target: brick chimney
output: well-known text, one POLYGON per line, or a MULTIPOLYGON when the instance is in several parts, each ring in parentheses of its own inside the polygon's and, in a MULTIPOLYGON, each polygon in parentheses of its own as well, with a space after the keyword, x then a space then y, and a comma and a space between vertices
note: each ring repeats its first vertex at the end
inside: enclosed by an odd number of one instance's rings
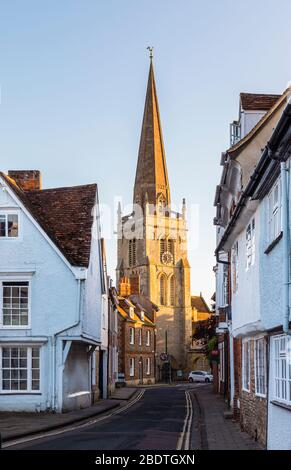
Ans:
POLYGON ((139 275, 135 275, 130 277, 130 286, 131 294, 139 295, 140 293, 140 277, 139 275))
POLYGON ((131 294, 131 290, 130 281, 128 277, 124 277, 120 279, 119 289, 119 293, 122 297, 126 297, 130 295, 131 294))
POLYGON ((25 191, 34 190, 41 190, 42 188, 41 179, 41 175, 40 171, 36 170, 9 170, 8 172, 8 176, 13 179, 20 188, 25 191))

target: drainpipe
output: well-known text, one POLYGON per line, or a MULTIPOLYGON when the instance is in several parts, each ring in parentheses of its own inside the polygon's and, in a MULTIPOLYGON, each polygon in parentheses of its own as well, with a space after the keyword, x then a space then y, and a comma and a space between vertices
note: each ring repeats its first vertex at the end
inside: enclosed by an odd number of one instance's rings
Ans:
POLYGON ((66 331, 79 325, 81 320, 81 308, 80 304, 81 294, 81 279, 77 279, 78 283, 77 290, 76 315, 76 319, 75 323, 57 332, 52 336, 53 358, 53 392, 52 409, 54 413, 56 410, 56 367, 57 363, 56 358, 56 350, 57 336, 62 333, 66 331))
POLYGON ((283 321, 283 331, 287 334, 291 334, 291 330, 289 327, 290 312, 289 299, 289 261, 290 263, 289 255, 290 257, 289 248, 289 225, 288 182, 287 173, 288 171, 287 166, 285 161, 280 163, 281 171, 282 193, 282 219, 283 241, 283 312, 284 316, 283 321))

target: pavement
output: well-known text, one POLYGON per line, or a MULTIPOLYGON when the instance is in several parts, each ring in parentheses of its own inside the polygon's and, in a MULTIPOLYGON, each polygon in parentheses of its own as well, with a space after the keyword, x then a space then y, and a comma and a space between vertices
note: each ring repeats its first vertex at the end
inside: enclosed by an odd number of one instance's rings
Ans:
POLYGON ((3 442, 16 439, 30 435, 49 431, 86 420, 105 413, 124 404, 124 401, 130 400, 137 391, 137 388, 129 387, 124 387, 121 389, 117 389, 112 396, 108 399, 101 400, 94 405, 88 408, 73 411, 65 413, 44 413, 46 412, 36 413, 0 412, 0 431, 3 442))
POLYGON ((207 385, 201 384, 201 386, 196 386, 191 393, 193 398, 194 416, 192 427, 192 432, 191 445, 192 449, 201 450, 262 450, 261 446, 256 442, 245 432, 241 431, 240 426, 237 422, 232 419, 226 419, 225 414, 228 410, 227 406, 222 397, 214 393, 211 384, 207 385))

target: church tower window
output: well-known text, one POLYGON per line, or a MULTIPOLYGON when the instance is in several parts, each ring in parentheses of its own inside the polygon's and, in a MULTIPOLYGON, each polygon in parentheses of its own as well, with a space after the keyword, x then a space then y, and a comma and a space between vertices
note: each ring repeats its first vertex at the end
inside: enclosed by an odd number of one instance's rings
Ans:
POLYGON ((170 238, 168 240, 168 252, 171 253, 171 254, 173 258, 174 261, 174 240, 170 238))
POLYGON ((129 240, 129 266, 135 266, 136 264, 136 238, 129 240))
POLYGON ((165 253, 166 249, 166 241, 164 238, 160 240, 160 260, 162 263, 163 254, 165 253))
POLYGON ((173 274, 170 279, 170 305, 175 305, 175 277, 173 274))
POLYGON ((166 305, 166 279, 164 275, 161 275, 160 280, 160 304, 162 305, 166 305))

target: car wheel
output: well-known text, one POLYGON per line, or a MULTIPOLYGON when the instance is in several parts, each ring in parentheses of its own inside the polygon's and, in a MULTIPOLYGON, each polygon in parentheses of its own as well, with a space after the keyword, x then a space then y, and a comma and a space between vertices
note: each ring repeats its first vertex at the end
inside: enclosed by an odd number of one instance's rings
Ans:
POLYGON ((193 383, 193 378, 189 378, 189 382, 192 383, 193 383))
POLYGON ((209 383, 210 382, 209 378, 206 378, 205 381, 205 383, 209 383))

